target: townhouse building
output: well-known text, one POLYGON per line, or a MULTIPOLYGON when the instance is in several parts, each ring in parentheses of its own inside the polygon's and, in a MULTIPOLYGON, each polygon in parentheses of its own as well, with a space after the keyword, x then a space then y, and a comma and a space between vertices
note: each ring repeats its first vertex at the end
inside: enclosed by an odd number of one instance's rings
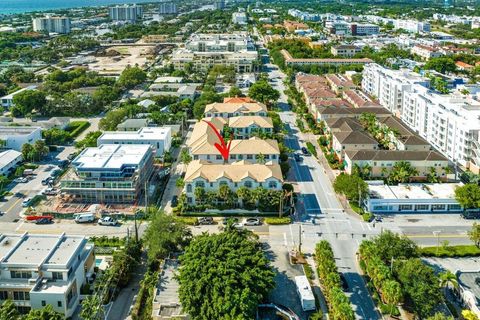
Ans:
POLYGON ((219 102, 206 105, 204 115, 206 117, 218 117, 227 118, 243 116, 257 116, 266 117, 268 112, 267 113, 267 108, 264 104, 257 102, 225 102, 221 103, 219 102))
POLYGON ((326 65, 339 66, 344 65, 359 64, 363 65, 366 64, 373 63, 373 60, 366 58, 352 58, 348 59, 332 58, 293 58, 287 50, 283 49, 281 51, 282 56, 284 57, 286 66, 296 66, 319 65, 326 65))
POLYGON ((97 147, 85 148, 72 162, 72 166, 62 178, 61 183, 61 190, 67 194, 72 202, 78 201, 84 203, 135 203, 143 192, 153 172, 153 160, 154 154, 150 144, 142 145, 124 144, 126 145, 104 144, 97 147))
POLYGON ((272 119, 268 117, 256 116, 238 116, 229 118, 228 122, 228 126, 230 130, 232 130, 235 139, 243 139, 248 138, 255 134, 260 133, 269 134, 273 133, 273 123, 272 119))
POLYGON ((327 74, 325 77, 332 90, 337 94, 340 94, 342 91, 347 90, 351 90, 357 88, 357 86, 349 79, 343 75, 339 74, 327 74))
POLYGON ((1 234, 0 239, 0 300, 10 299, 21 313, 27 313, 32 309, 40 309, 50 304, 53 309, 68 318, 72 317, 80 302, 80 289, 92 276, 95 266, 94 245, 89 243, 84 236, 67 235, 64 233, 60 235, 40 235, 26 233, 22 234, 1 234))
POLYGON ((227 185, 233 192, 242 187, 253 189, 260 187, 271 190, 281 190, 283 181, 282 173, 279 165, 270 163, 261 164, 257 163, 253 164, 245 160, 234 162, 230 164, 220 164, 199 160, 194 160, 189 164, 184 178, 185 184, 184 190, 187 198, 187 203, 192 205, 196 204, 195 189, 202 188, 206 191, 217 191, 223 185, 227 185))
POLYGON ((212 163, 216 163, 220 164, 225 163, 231 163, 243 160, 245 160, 251 163, 264 163, 269 162, 278 164, 280 152, 277 140, 268 139, 264 140, 256 137, 251 137, 253 138, 241 140, 231 140, 230 147, 229 157, 228 161, 225 161, 218 151, 214 144, 217 140, 213 139, 206 139, 201 143, 190 148, 190 153, 192 156, 193 160, 203 160, 212 163))

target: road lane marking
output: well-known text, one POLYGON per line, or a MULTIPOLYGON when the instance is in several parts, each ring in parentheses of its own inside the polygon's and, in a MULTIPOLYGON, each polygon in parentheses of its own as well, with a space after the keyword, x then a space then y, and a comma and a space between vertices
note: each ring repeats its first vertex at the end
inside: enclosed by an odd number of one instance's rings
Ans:
POLYGON ((286 233, 284 231, 283 235, 285 247, 289 248, 288 247, 288 245, 286 233))
POLYGON ((21 199, 23 198, 18 198, 18 200, 13 203, 9 208, 9 209, 6 210, 7 213, 13 209, 17 204, 18 203, 23 200, 21 199))

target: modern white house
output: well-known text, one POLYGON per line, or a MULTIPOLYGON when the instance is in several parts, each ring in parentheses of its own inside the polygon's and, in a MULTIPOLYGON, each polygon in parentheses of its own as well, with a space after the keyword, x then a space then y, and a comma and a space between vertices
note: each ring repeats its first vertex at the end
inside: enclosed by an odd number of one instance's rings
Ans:
POLYGON ((41 131, 41 127, 28 127, 4 126, 0 126, 0 142, 1 140, 3 145, 2 148, 5 149, 12 149, 17 151, 21 151, 23 144, 27 143, 32 144, 37 141, 42 139, 41 131))
POLYGON ((0 152, 0 175, 5 175, 5 176, 12 172, 17 166, 19 164, 23 161, 22 153, 18 151, 14 150, 5 150, 7 151, 0 152))
POLYGON ((84 236, 67 235, 64 233, 60 235, 37 235, 26 233, 8 235, 3 233, 0 237, 0 300, 11 299, 21 313, 27 313, 32 309, 40 309, 50 304, 55 311, 62 313, 67 318, 71 317, 79 305, 81 288, 93 274, 95 264, 94 245, 89 243, 84 236))
POLYGON ((368 181, 368 195, 366 199, 362 199, 363 206, 368 211, 376 214, 389 213, 423 213, 427 214, 436 213, 460 213, 464 211, 455 198, 454 191, 456 187, 460 186, 463 184, 449 183, 441 183, 437 184, 427 183, 419 183, 401 184, 394 186, 390 186, 383 183, 383 181, 368 181))
POLYGON ((0 98, 0 102, 2 107, 7 108, 7 109, 13 106, 14 106, 14 104, 13 100, 14 96, 18 94, 27 90, 34 90, 38 87, 34 85, 31 86, 29 86, 16 91, 10 94, 4 96, 0 98))
POLYGON ((152 146, 155 156, 160 157, 167 151, 170 149, 172 140, 172 129, 169 127, 145 127, 135 131, 114 131, 104 132, 97 140, 97 144, 98 146, 106 144, 125 145, 129 145, 133 144, 137 145, 148 144, 152 146))

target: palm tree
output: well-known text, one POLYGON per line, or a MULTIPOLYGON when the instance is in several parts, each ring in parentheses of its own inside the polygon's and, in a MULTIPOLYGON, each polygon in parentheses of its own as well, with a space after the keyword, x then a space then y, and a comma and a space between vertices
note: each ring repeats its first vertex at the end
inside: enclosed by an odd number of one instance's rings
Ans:
POLYGON ((261 164, 265 164, 266 161, 265 156, 264 154, 260 153, 256 156, 257 162, 257 163, 261 164))
POLYGON ((388 280, 383 283, 381 293, 382 291, 382 296, 384 300, 387 304, 391 305, 391 309, 390 312, 392 315, 394 307, 400 302, 403 296, 402 294, 402 290, 400 285, 397 281, 393 280, 388 280))
POLYGON ((195 200, 196 202, 201 204, 202 202, 203 204, 206 199, 206 193, 204 188, 200 187, 196 187, 194 191, 195 200))
POLYGON ((237 197, 240 199, 241 199, 243 207, 247 203, 249 198, 251 198, 251 190, 244 186, 243 186, 239 188, 238 188, 236 192, 237 197))
POLYGON ((365 180, 366 179, 370 178, 372 170, 372 168, 369 164, 365 164, 362 168, 361 173, 362 171, 362 176, 365 180))
POLYGON ((440 180, 438 176, 437 175, 436 169, 434 167, 430 167, 429 169, 429 173, 427 175, 427 181, 431 183, 438 183, 440 180))
POLYGON ((440 285, 444 290, 444 295, 446 295, 447 291, 450 286, 456 289, 457 289, 459 285, 458 282, 456 275, 451 272, 451 271, 448 270, 439 274, 440 285))

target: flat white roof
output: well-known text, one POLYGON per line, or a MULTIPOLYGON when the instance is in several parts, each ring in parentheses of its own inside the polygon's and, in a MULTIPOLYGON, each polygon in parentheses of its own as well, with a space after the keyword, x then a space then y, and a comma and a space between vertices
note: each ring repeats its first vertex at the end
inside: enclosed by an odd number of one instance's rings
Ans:
POLYGON ((68 264, 73 254, 77 251, 79 247, 84 245, 84 237, 71 235, 38 235, 26 233, 22 235, 4 235, 0 236, 0 264, 31 265, 39 266, 43 264, 64 266, 68 264))
POLYGON ((140 163, 147 153, 151 152, 151 148, 150 145, 126 145, 104 144, 98 147, 93 147, 87 148, 81 153, 77 157, 72 163, 76 167, 80 169, 120 169, 126 165, 138 165, 140 163))
POLYGON ((4 137, 13 136, 29 135, 36 131, 42 129, 39 127, 19 126, 0 126, 0 138, 4 137))
POLYGON ((2 168, 8 165, 13 161, 17 159, 18 157, 22 155, 22 153, 15 150, 5 150, 7 151, 0 152, 0 168, 2 168))
POLYGON ((455 197, 454 191, 456 187, 464 185, 461 183, 421 183, 401 184, 394 186, 390 186, 383 184, 369 183, 369 190, 370 198, 375 199, 454 199, 455 197))
POLYGON ((104 132, 98 139, 99 141, 106 140, 112 140, 116 141, 127 140, 150 141, 155 140, 165 140, 169 134, 171 135, 171 127, 144 127, 136 131, 120 131, 104 132))

